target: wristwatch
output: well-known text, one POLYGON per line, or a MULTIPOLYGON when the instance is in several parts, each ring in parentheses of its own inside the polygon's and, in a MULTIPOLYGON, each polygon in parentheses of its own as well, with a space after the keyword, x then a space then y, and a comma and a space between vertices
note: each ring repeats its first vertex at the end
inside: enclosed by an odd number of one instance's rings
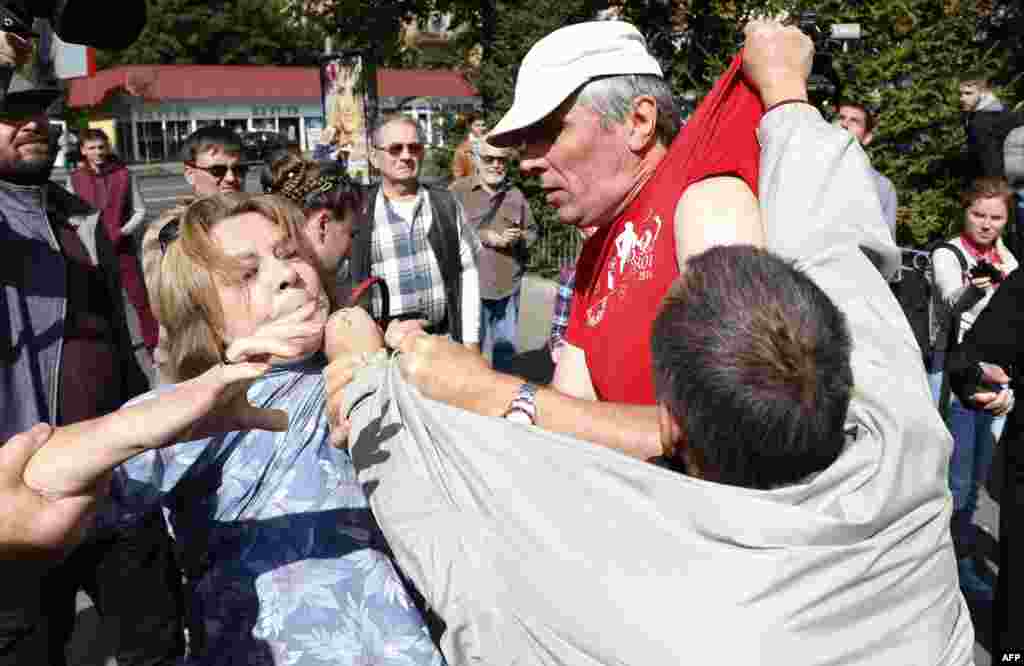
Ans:
POLYGON ((503 417, 511 422, 527 425, 535 425, 537 409, 536 404, 536 396, 538 388, 535 384, 526 382, 519 387, 517 394, 510 403, 503 417))

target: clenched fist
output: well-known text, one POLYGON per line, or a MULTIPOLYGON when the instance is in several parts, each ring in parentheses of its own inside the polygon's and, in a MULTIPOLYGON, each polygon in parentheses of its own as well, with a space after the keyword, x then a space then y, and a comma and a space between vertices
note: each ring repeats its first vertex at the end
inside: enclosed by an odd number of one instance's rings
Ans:
POLYGON ((758 89, 765 107, 769 107, 781 101, 791 99, 807 99, 807 82, 813 62, 814 46, 810 38, 796 27, 786 26, 776 20, 752 20, 745 28, 745 44, 743 54, 743 70, 748 81, 758 89))

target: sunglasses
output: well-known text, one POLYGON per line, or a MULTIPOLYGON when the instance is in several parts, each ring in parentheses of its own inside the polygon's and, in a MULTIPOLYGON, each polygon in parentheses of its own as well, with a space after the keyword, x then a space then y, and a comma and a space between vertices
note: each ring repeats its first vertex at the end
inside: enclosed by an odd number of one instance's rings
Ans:
POLYGON ((158 241, 162 254, 166 254, 169 245, 179 237, 180 227, 180 218, 175 218, 163 226, 158 233, 158 241))
POLYGON ((480 158, 483 163, 487 165, 491 165, 497 163, 503 164, 507 164, 509 160, 504 156, 500 156, 484 155, 480 157, 480 158))
POLYGON ((394 158, 400 157, 406 149, 409 153, 412 157, 418 157, 422 155, 424 151, 424 145, 421 143, 394 143, 386 146, 376 146, 377 149, 384 151, 394 158))
POLYGON ((185 164, 192 168, 207 172, 216 179, 218 183, 224 179, 230 170, 237 180, 244 181, 249 170, 249 166, 241 164, 231 165, 226 165, 220 164, 207 167, 201 166, 191 161, 186 161, 185 164))

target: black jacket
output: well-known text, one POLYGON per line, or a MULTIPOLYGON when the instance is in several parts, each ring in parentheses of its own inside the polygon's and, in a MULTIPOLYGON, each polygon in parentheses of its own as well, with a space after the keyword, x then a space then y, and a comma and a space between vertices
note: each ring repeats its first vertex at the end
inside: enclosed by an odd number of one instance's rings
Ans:
POLYGON ((1024 642, 1018 629, 1011 638, 1011 622, 1019 623, 1024 615, 1024 533, 1024 447, 1024 343, 1024 270, 1016 270, 1002 284, 956 350, 946 359, 952 388, 964 403, 978 390, 976 367, 982 361, 999 365, 1008 371, 1018 402, 1010 414, 999 445, 1003 465, 993 468, 993 475, 1001 475, 1000 506, 1000 552, 999 573, 993 622, 994 646, 992 663, 999 663, 1003 652, 1024 649, 1024 642))

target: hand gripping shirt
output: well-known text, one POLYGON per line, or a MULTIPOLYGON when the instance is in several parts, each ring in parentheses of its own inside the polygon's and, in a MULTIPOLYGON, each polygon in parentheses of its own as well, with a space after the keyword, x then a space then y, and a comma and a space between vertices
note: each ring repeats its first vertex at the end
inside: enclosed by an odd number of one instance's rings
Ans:
POLYGON ((738 175, 756 194, 757 188, 759 148, 755 134, 763 109, 757 94, 743 80, 738 55, 678 136, 652 177, 618 219, 595 234, 584 246, 577 266, 576 283, 566 341, 584 351, 590 375, 599 400, 635 404, 655 404, 649 339, 651 325, 665 294, 678 274, 674 228, 675 207, 687 186, 711 176, 738 175))

